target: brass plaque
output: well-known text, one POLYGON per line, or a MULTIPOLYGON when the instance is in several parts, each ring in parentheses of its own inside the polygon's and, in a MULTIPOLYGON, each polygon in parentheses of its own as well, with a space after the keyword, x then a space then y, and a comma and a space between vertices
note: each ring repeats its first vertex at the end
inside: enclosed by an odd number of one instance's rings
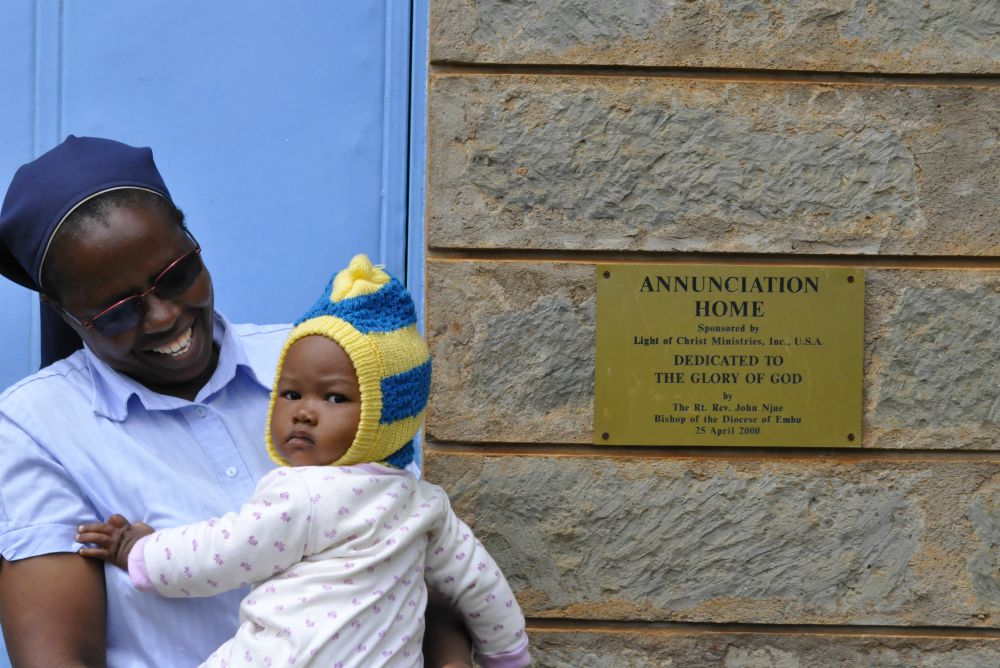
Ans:
POLYGON ((768 266, 623 264, 597 266, 597 296, 594 443, 612 445, 682 445, 860 447, 863 374, 864 271, 854 268, 768 266))

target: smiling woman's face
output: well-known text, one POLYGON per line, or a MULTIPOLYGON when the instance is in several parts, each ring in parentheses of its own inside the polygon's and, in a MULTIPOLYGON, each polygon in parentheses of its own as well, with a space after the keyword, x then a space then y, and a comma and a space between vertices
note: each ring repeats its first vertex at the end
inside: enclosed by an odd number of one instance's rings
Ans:
MULTIPOLYGON (((69 248, 65 243, 45 263, 51 262, 64 287, 58 296, 60 306, 81 321, 91 318, 123 298, 145 291, 165 268, 194 247, 194 243, 178 224, 156 209, 141 205, 116 207, 102 222, 87 225, 69 248)), ((152 292, 144 298, 145 314, 139 325, 116 336, 107 336, 70 322, 89 348, 108 365, 160 393, 192 399, 214 371, 217 355, 213 342, 213 288, 208 269, 204 269, 188 289, 174 299, 162 299, 152 292)))

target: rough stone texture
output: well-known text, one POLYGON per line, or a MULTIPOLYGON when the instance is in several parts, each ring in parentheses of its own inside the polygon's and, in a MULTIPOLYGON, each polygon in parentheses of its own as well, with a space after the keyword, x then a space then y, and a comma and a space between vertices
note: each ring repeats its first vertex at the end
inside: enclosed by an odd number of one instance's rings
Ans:
POLYGON ((865 446, 875 447, 1000 449, 1000 271, 971 270, 959 271, 911 271, 870 270, 866 290, 866 375, 865 446))
POLYGON ((541 3, 524 0, 436 0, 431 3, 431 59, 436 62, 531 63, 884 72, 997 72, 1000 68, 1000 4, 978 0, 718 0, 549 0, 541 3))
POLYGON ((435 367, 426 423, 427 434, 439 440, 518 442, 590 442, 593 414, 595 292, 593 264, 480 264, 429 260, 427 272, 427 334, 435 367))
POLYGON ((929 461, 777 459, 699 459, 539 456, 492 457, 431 448, 426 456, 427 477, 447 488, 455 508, 501 564, 528 616, 543 618, 790 624, 997 627, 998 585, 997 511, 1000 504, 1000 461, 929 461))
POLYGON ((1000 255, 1000 188, 1000 88, 830 85, 775 83, 728 83, 664 78, 440 75, 432 77, 429 106, 428 241, 431 248, 485 248, 861 254, 1000 255))
MULTIPOLYGON (((592 439, 595 327, 595 267, 585 263, 477 262, 433 260, 428 263, 428 334, 436 366, 427 423, 428 434, 440 441, 528 443, 589 443, 592 439)), ((867 271, 864 365, 863 446, 867 448, 1000 450, 1000 271, 875 269, 867 271)))
POLYGON ((716 633, 700 634, 677 632, 580 632, 528 629, 535 666, 550 668, 929 668, 983 668, 1000 665, 1000 640, 911 637, 880 637, 840 635, 784 635, 716 633))

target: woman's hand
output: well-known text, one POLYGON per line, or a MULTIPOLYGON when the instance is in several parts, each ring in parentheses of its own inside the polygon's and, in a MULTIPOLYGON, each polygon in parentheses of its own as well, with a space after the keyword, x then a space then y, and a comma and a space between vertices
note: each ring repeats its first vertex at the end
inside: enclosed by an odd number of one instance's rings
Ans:
POLYGON ((128 571, 128 561, 131 550, 140 539, 154 533, 154 529, 141 521, 133 524, 120 514, 113 514, 106 522, 80 525, 76 537, 77 542, 96 545, 96 547, 84 547, 79 550, 80 555, 104 560, 113 564, 124 570, 128 571))
POLYGON ((471 657, 472 649, 468 633, 461 618, 446 598, 435 590, 428 586, 428 601, 425 616, 426 623, 423 647, 425 665, 431 668, 472 668, 473 664, 471 657))

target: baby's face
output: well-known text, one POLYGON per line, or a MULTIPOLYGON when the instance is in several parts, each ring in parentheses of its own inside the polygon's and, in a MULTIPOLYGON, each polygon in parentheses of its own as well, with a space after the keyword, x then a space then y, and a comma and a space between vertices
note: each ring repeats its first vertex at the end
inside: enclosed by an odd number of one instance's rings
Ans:
POLYGON ((348 450, 356 435, 360 418, 361 399, 357 376, 349 357, 340 346, 325 336, 311 335, 298 340, 288 350, 276 390, 277 395, 272 412, 270 430, 272 442, 280 455, 293 466, 328 465, 337 460, 348 450))

